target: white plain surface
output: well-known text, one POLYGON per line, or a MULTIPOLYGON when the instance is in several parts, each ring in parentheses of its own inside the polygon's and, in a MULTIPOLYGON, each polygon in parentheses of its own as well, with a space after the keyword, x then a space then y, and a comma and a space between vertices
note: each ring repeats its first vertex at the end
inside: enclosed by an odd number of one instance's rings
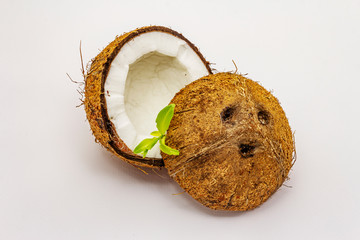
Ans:
POLYGON ((0 145, 0 239, 220 239, 357 239, 360 233, 359 148, 360 26, 360 1, 320 1, 310 0, 288 1, 141 1, 30 1, 0 0, 0 74, 1 78, 0 145), (116 159, 94 142, 82 108, 74 108, 79 102, 76 87, 66 76, 66 71, 75 80, 81 80, 78 46, 81 39, 84 58, 86 63, 119 34, 148 24, 168 26, 182 33, 200 48, 205 57, 220 71, 235 70, 231 60, 235 61, 240 72, 261 83, 278 97, 289 118, 292 129, 296 131, 297 161, 286 184, 292 188, 283 187, 269 200, 258 209, 244 213, 217 212, 202 207, 186 194, 171 195, 182 191, 162 170, 161 177, 151 171, 146 175, 129 165, 116 159))

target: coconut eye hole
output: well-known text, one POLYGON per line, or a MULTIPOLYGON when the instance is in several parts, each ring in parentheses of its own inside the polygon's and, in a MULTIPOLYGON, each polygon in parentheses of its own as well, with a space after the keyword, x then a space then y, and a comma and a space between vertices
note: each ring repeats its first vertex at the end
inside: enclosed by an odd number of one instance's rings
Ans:
POLYGON ((253 145, 247 144, 240 144, 239 148, 241 156, 245 158, 252 157, 254 156, 255 148, 257 148, 253 145))
POLYGON ((235 108, 231 106, 224 108, 220 115, 221 116, 221 120, 224 122, 228 122, 232 117, 235 111, 235 108))
POLYGON ((258 118, 259 122, 263 125, 266 125, 270 123, 270 115, 267 111, 263 110, 262 110, 258 112, 258 118))

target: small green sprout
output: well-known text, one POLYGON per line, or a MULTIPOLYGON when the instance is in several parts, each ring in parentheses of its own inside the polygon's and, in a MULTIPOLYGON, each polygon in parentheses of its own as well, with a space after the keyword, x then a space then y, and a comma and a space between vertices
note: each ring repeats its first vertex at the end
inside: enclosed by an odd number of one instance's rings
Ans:
POLYGON ((149 150, 153 148, 155 144, 159 141, 160 143, 160 150, 169 155, 179 155, 179 151, 171 148, 170 147, 165 145, 166 132, 168 129, 172 118, 174 114, 174 112, 175 104, 170 104, 161 110, 157 116, 156 121, 156 126, 158 130, 159 131, 154 131, 150 134, 155 137, 145 139, 138 144, 134 149, 134 153, 138 154, 142 153, 143 157, 144 159, 149 150))

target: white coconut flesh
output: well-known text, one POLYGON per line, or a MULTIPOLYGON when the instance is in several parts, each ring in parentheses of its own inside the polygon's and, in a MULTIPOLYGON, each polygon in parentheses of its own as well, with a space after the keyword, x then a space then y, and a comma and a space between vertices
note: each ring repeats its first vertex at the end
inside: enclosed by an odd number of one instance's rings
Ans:
MULTIPOLYGON (((174 36, 168 33, 158 32, 148 32, 138 36, 123 45, 119 52, 111 64, 109 72, 104 85, 104 89, 108 115, 115 128, 118 135, 131 151, 144 139, 152 137, 150 133, 156 130, 156 117, 160 110, 165 107, 179 90, 191 82, 204 76, 209 74, 208 70, 197 54, 185 41, 174 36)), ((148 152, 147 157, 157 158, 161 158, 159 145, 157 144, 153 149, 148 152)))

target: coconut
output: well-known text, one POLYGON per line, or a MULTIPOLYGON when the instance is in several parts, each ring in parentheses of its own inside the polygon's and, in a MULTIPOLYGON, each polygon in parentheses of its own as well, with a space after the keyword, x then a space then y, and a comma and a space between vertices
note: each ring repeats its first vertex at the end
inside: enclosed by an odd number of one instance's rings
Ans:
POLYGON ((85 78, 85 98, 84 103, 87 117, 96 140, 115 155, 129 163, 139 166, 156 167, 163 166, 158 144, 149 152, 146 158, 133 153, 134 148, 143 139, 149 137, 151 132, 156 129, 155 121, 157 113, 161 110, 182 87, 203 76, 211 74, 211 70, 208 63, 196 47, 182 35, 168 28, 157 26, 150 26, 137 29, 119 36, 102 51, 93 60, 85 78))
POLYGON ((257 83, 240 75, 229 73, 219 73, 212 75, 206 76, 190 84, 177 93, 170 103, 176 104, 174 116, 167 133, 166 144, 172 148, 180 150, 180 156, 174 156, 162 154, 165 165, 171 177, 188 193, 195 199, 207 207, 214 209, 243 211, 253 209, 267 200, 286 180, 293 163, 294 144, 292 132, 285 114, 278 101, 272 94, 257 83))

